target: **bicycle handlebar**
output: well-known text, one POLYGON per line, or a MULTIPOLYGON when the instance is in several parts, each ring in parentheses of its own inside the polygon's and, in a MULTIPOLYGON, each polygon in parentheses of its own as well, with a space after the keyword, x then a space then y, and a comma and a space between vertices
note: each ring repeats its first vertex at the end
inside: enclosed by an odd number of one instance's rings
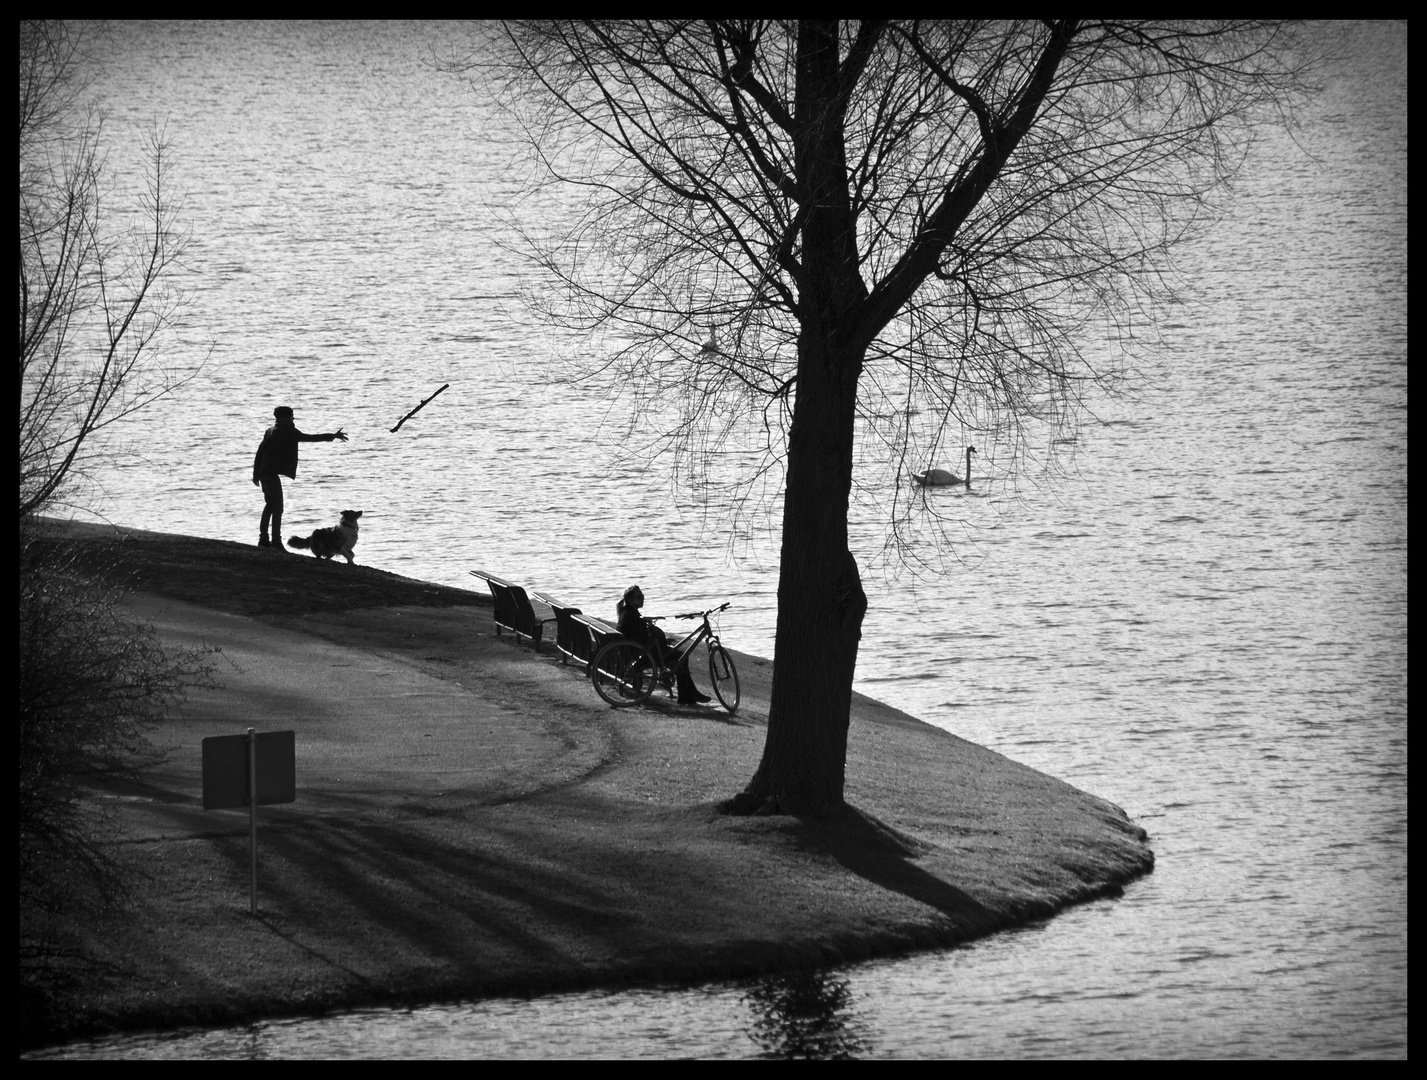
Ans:
POLYGON ((731 602, 724 602, 723 604, 705 611, 677 614, 671 617, 679 619, 688 619, 703 618, 713 613, 725 610, 731 606, 731 602))
POLYGON ((669 618, 680 619, 690 619, 703 618, 711 614, 725 610, 732 606, 730 601, 716 607, 700 612, 681 613, 668 616, 641 616, 645 621, 652 622, 662 621, 669 618))

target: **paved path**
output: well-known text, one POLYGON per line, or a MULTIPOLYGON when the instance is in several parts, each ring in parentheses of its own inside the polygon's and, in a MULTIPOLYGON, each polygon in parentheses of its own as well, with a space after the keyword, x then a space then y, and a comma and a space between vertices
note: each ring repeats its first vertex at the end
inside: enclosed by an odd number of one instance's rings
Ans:
POLYGON ((214 674, 220 689, 192 693, 162 726, 155 741, 172 748, 167 762, 150 774, 151 788, 117 791, 111 796, 125 803, 126 830, 137 839, 178 838, 247 829, 247 811, 202 811, 201 742, 207 736, 241 733, 251 726, 261 731, 293 729, 296 733, 299 802, 291 807, 262 807, 259 820, 280 820, 361 809, 458 793, 468 798, 495 801, 541 782, 569 752, 568 741, 539 718, 465 689, 459 683, 427 674, 400 660, 242 617, 146 594, 136 594, 127 606, 153 626, 165 644, 221 648, 214 674))

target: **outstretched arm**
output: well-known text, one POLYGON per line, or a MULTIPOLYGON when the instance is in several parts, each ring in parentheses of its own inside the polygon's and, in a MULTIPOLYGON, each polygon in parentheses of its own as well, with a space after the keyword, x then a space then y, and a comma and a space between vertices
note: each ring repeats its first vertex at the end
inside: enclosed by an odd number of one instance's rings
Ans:
POLYGON ((297 438, 299 442, 316 442, 323 441, 327 442, 338 440, 345 442, 348 441, 348 437, 340 428, 335 432, 331 433, 313 434, 308 434, 301 432, 297 432, 297 438))

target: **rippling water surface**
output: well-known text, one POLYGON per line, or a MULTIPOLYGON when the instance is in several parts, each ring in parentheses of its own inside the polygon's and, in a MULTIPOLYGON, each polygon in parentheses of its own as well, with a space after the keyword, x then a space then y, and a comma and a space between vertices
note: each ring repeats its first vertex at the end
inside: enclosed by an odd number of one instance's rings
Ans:
MULTIPOLYGON (((1187 256, 1192 298, 1128 398, 1101 403, 1070 446, 1071 474, 1005 484, 992 465, 971 491, 936 491, 968 535, 944 576, 868 574, 872 602, 857 673, 860 690, 1121 804, 1151 832, 1158 869, 1124 895, 952 952, 756 983, 461 1004, 80 1044, 66 1053, 114 1056, 1406 1056, 1407 978, 1406 639, 1406 26, 1354 26, 1298 141, 1265 132, 1230 218, 1187 256)), ((275 403, 293 404, 305 430, 347 428, 350 444, 308 447, 288 498, 288 532, 327 525, 341 507, 366 509, 359 560, 404 574, 469 587, 468 568, 482 565, 599 609, 637 577, 656 607, 733 598, 724 638, 752 652, 772 653, 777 537, 753 529, 731 536, 664 473, 612 463, 601 435, 606 403, 551 380, 557 345, 509 308, 516 267, 481 234, 488 207, 512 200, 508 143, 481 102, 421 61, 455 30, 435 26, 121 25, 99 81, 119 176, 131 166, 125 139, 166 117, 194 242, 185 282, 193 300, 171 360, 191 364, 213 346, 201 378, 125 427, 126 458, 98 475, 107 518, 127 525, 252 542, 262 501, 249 481, 251 456, 275 403), (395 421, 445 381, 452 387, 393 437, 395 421)), ((876 521, 854 527, 869 565, 882 546, 876 521)))

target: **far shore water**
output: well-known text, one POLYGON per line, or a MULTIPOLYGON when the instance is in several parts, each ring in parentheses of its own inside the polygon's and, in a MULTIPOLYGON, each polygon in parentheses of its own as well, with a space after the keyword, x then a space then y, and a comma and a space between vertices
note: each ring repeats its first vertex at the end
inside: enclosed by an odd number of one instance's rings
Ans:
POLYGON ((133 895, 107 918, 53 924, 52 941, 80 958, 44 983, 22 979, 21 1051, 108 1032, 224 1024, 345 1009, 620 986, 686 984, 858 961, 965 942, 1119 890, 1155 865, 1146 834, 1114 805, 868 698, 855 696, 847 762, 847 812, 835 821, 721 815, 717 806, 745 785, 762 753, 773 664, 736 652, 744 702, 735 717, 714 706, 679 706, 659 695, 637 710, 608 709, 574 665, 495 632, 489 595, 235 543, 89 524, 52 522, 53 533, 77 544, 85 563, 110 567, 133 589, 126 606, 170 645, 214 647, 216 689, 192 692, 152 736, 169 755, 136 786, 95 791, 95 804, 112 811, 120 832, 113 849, 133 873, 133 895), (248 813, 202 810, 201 740, 250 728, 296 731, 298 801, 260 809, 258 915, 248 913, 248 813))

